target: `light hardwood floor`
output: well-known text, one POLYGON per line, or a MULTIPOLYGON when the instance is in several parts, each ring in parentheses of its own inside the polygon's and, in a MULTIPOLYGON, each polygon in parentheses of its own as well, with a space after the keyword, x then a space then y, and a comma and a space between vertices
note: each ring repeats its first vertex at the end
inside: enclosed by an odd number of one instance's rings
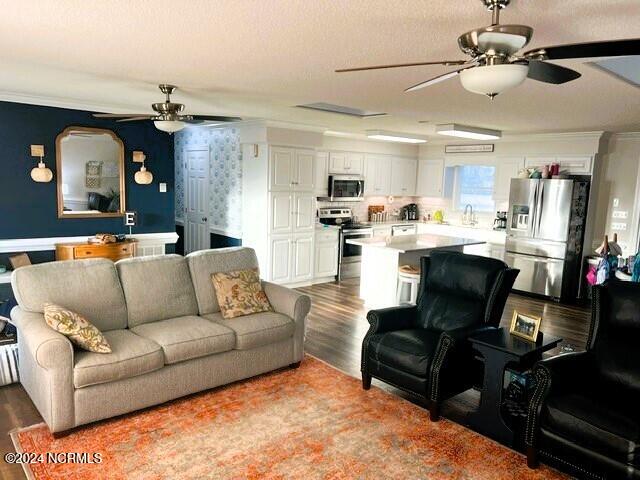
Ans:
MULTIPOLYGON (((360 377, 360 349, 362 340, 368 328, 365 309, 362 302, 358 297, 359 280, 353 279, 337 283, 326 283, 298 289, 312 298, 312 307, 308 323, 305 349, 308 353, 353 376, 360 377)), ((586 342, 590 319, 590 311, 584 308, 564 306, 548 301, 512 294, 509 298, 502 319, 502 325, 508 327, 514 309, 543 317, 542 331, 561 337, 578 349, 583 349, 586 342)), ((41 422, 41 418, 21 385, 0 386, 0 452, 14 451, 8 432, 15 428, 41 422)), ((464 424, 465 413, 474 408, 478 400, 478 394, 472 390, 445 402, 442 411, 442 415, 464 424)), ((0 459, 0 479, 24 479, 21 467, 14 465, 8 465, 0 459)), ((375 385, 421 405, 421 401, 375 380, 375 385)))

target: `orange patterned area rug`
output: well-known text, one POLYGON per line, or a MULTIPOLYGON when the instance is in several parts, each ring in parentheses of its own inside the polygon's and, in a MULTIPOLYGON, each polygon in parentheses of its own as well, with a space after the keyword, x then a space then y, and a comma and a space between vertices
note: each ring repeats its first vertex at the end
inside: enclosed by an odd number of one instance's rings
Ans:
POLYGON ((364 392, 359 381, 313 358, 307 356, 299 369, 279 371, 168 403, 151 409, 87 426, 59 439, 54 439, 44 424, 12 432, 17 451, 38 453, 55 452, 77 452, 100 453, 102 463, 36 463, 27 468, 27 475, 34 479, 239 479, 426 479, 433 480, 456 479, 500 480, 507 479, 562 479, 566 477, 546 467, 531 471, 525 466, 525 457, 451 421, 430 422, 426 410, 375 387, 364 392))

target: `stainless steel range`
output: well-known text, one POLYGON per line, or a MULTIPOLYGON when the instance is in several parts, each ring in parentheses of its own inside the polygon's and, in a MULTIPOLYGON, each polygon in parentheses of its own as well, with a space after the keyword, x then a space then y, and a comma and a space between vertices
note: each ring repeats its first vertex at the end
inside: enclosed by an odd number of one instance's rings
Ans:
POLYGON ((318 216, 321 224, 340 226, 340 249, 338 269, 338 280, 346 278, 360 277, 361 259, 362 252, 360 246, 353 245, 345 243, 347 239, 368 238, 373 237, 373 228, 368 224, 355 222, 350 208, 337 207, 339 208, 328 207, 319 209, 318 216))

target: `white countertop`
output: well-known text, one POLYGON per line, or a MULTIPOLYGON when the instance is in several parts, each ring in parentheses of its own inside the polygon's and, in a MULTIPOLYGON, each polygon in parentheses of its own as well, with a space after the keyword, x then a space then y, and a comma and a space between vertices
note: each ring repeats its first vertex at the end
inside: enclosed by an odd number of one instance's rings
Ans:
POLYGON ((486 242, 474 239, 457 237, 427 234, 419 234, 417 235, 385 236, 368 238, 354 239, 350 239, 346 241, 347 243, 364 247, 373 247, 393 250, 402 253, 423 250, 430 250, 438 248, 455 247, 482 244, 486 242))

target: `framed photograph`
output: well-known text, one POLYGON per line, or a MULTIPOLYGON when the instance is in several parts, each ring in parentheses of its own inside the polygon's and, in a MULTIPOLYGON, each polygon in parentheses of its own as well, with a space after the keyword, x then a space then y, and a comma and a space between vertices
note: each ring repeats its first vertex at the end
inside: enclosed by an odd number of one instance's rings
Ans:
POLYGON ((514 312, 510 328, 510 334, 520 337, 532 342, 536 342, 542 318, 524 314, 514 311, 514 312))

